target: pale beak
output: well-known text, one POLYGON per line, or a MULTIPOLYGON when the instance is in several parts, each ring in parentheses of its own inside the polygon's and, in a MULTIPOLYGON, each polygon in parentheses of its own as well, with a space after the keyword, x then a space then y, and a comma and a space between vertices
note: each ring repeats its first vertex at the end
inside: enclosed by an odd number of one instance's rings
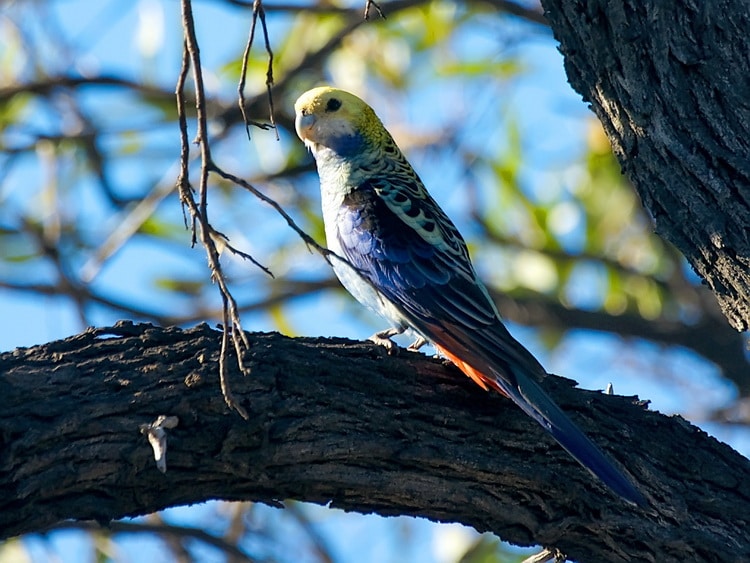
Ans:
POLYGON ((296 114, 295 123, 295 128, 298 135, 301 140, 309 140, 309 133, 316 122, 316 118, 314 114, 302 114, 301 112, 296 114))

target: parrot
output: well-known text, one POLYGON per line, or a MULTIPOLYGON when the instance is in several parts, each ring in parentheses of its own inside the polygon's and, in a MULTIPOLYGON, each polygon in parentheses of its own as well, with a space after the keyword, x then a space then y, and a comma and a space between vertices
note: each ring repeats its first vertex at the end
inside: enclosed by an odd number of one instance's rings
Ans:
POLYGON ((537 359, 509 333, 485 286, 477 276, 461 234, 427 189, 373 109, 356 95, 327 85, 304 92, 295 103, 295 130, 315 159, 320 185, 324 229, 328 248, 338 259, 331 259, 334 272, 346 290, 360 303, 389 322, 390 326, 369 338, 392 352, 397 348, 391 338, 407 331, 416 335, 416 340, 409 348, 415 351, 428 342, 486 392, 491 389, 510 399, 549 433, 574 459, 628 503, 643 506, 646 500, 636 487, 570 419, 537 383, 548 374, 537 359))

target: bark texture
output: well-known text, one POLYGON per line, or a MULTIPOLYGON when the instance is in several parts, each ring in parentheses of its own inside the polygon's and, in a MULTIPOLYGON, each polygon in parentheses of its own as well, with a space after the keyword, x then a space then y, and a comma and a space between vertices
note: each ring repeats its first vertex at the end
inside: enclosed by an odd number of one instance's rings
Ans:
POLYGON ((746 331, 750 325, 750 139, 750 4, 742 0, 681 0, 673 2, 643 2, 636 0, 541 0, 560 46, 569 81, 591 106, 603 124, 624 172, 635 186, 660 235, 675 245, 717 296, 724 315, 737 330, 746 331))
POLYGON ((578 561, 735 561, 750 560, 750 462, 679 417, 667 417, 647 410, 633 399, 574 389, 570 381, 550 375, 543 385, 581 427, 631 473, 652 506, 644 511, 625 504, 605 490, 509 401, 482 391, 453 368, 419 354, 404 352, 397 358, 384 356, 376 346, 339 339, 291 339, 275 334, 249 334, 253 347, 246 360, 253 370, 249 378, 232 372, 232 390, 251 414, 248 422, 226 409, 215 374, 221 334, 203 325, 187 331, 121 323, 115 327, 91 330, 68 339, 0 354, 0 532, 5 536, 40 530, 66 518, 103 521, 216 498, 274 503, 289 498, 325 503, 353 511, 416 515, 442 521, 459 521, 521 545, 539 544, 557 548, 578 561), (158 472, 150 446, 138 428, 161 415, 178 416, 178 427, 168 431, 167 473, 158 472))

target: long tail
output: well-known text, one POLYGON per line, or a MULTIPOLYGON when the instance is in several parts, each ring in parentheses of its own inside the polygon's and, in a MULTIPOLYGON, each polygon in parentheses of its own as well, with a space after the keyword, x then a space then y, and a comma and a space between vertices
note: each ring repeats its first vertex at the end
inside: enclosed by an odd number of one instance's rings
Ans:
POLYGON ((576 460, 621 497, 637 505, 646 505, 645 498, 605 455, 568 417, 533 380, 524 375, 518 376, 518 388, 508 393, 513 401, 527 414, 538 422, 576 460))
MULTIPOLYGON (((438 345, 439 350, 473 380, 485 389, 491 388, 510 398, 529 416, 539 423, 569 454, 613 491, 626 500, 637 505, 644 506, 648 503, 645 498, 610 460, 568 417, 553 401, 534 380, 520 370, 514 371, 516 385, 509 385, 503 374, 495 373, 491 376, 486 375, 438 345)), ((488 371, 495 372, 490 366, 488 371)))

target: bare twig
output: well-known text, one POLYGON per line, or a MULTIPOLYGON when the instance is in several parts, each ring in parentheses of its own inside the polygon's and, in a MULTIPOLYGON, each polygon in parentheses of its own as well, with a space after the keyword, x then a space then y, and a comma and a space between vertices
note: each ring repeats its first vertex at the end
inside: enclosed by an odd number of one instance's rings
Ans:
MULTIPOLYGON (((184 90, 190 66, 190 61, 186 43, 183 43, 183 53, 181 69, 175 91, 181 147, 180 158, 180 173, 178 177, 177 186, 183 211, 183 217, 185 221, 185 226, 188 227, 187 218, 185 211, 188 201, 192 199, 192 187, 189 183, 189 145, 185 101, 185 94, 184 90)), ((191 215, 192 246, 196 244, 196 220, 195 216, 191 215)))
POLYGON ((373 0, 366 0, 366 3, 364 13, 364 19, 369 21, 370 10, 371 6, 374 6, 379 15, 383 19, 387 19, 383 12, 379 4, 373 0))
POLYGON ((248 182, 221 169, 212 162, 212 170, 221 177, 234 183, 250 192, 259 199, 269 205, 281 215, 285 220, 290 228, 296 232, 308 246, 322 255, 330 265, 330 257, 334 257, 343 260, 328 249, 318 244, 312 237, 299 227, 289 214, 274 200, 264 194, 248 182))
POLYGON ((228 250, 232 254, 252 263, 272 278, 276 278, 275 277, 270 269, 259 262, 251 255, 235 247, 229 243, 229 238, 224 234, 216 230, 211 227, 211 238, 217 246, 217 249, 220 255, 224 250, 228 250))
MULTIPOLYGON (((256 15, 260 19, 263 31, 265 48, 268 55, 268 63, 266 75, 266 84, 268 96, 271 127, 275 127, 274 109, 272 93, 271 89, 274 83, 273 70, 273 52, 271 48, 264 10, 262 4, 262 0, 256 0, 253 7, 254 19, 256 15)), ((278 131, 276 131, 276 139, 279 140, 278 131)))
POLYGON ((228 288, 220 262, 220 253, 217 249, 215 231, 209 222, 207 209, 209 173, 213 166, 208 137, 205 94, 199 48, 195 32, 191 0, 182 0, 183 29, 185 34, 182 69, 178 79, 177 94, 177 101, 180 124, 182 148, 181 153, 181 170, 178 183, 182 204, 189 210, 192 219, 193 243, 199 235, 202 244, 206 250, 212 279, 219 287, 222 300, 222 313, 223 329, 219 367, 220 382, 223 395, 228 406, 234 409, 244 418, 248 418, 247 412, 233 397, 229 383, 227 366, 229 337, 231 337, 239 368, 243 374, 248 375, 249 371, 243 360, 244 352, 249 349, 249 342, 242 328, 236 302, 228 288), (198 193, 200 200, 196 203, 189 181, 189 147, 187 143, 187 127, 183 95, 188 68, 192 68, 196 96, 197 126, 196 143, 200 146, 201 163, 198 193), (196 222, 201 227, 196 234, 196 222))
MULTIPOLYGON (((264 130, 276 129, 273 100, 271 89, 274 83, 273 72, 273 52, 271 48, 270 43, 262 0, 255 0, 253 3, 253 16, 248 40, 243 54, 240 80, 238 86, 239 102, 239 106, 243 119, 248 137, 250 139, 250 125, 258 127, 264 130), (266 51, 268 55, 268 63, 266 75, 266 83, 269 106, 270 118, 270 124, 250 120, 246 114, 245 106, 246 107, 244 91, 246 81, 248 61, 251 48, 254 41, 256 26, 258 19, 260 19, 263 32, 266 51)), ((279 141, 278 131, 276 131, 276 137, 279 141)))

